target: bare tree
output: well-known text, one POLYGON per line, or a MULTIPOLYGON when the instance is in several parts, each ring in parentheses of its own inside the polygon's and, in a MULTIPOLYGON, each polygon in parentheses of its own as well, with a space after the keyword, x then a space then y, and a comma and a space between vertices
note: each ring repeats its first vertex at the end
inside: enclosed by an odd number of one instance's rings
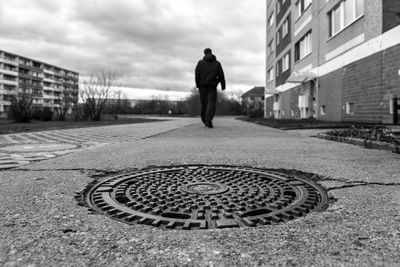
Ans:
POLYGON ((241 101, 241 95, 243 94, 242 90, 236 89, 232 90, 230 90, 226 92, 227 96, 232 99, 240 103, 241 101))
POLYGON ((80 96, 83 103, 83 111, 85 119, 97 121, 101 120, 101 115, 107 104, 108 100, 114 97, 115 93, 114 89, 119 86, 116 72, 106 71, 102 70, 99 74, 91 76, 83 81, 83 85, 80 91, 80 96))
POLYGON ((118 114, 120 114, 121 113, 124 100, 128 98, 123 94, 121 90, 117 90, 119 91, 115 91, 113 95, 114 95, 113 99, 110 99, 110 101, 108 101, 108 104, 106 109, 106 113, 110 113, 116 121, 118 118, 118 114))
POLYGON ((17 122, 28 122, 31 120, 32 114, 32 106, 33 100, 32 95, 29 90, 23 89, 23 90, 14 96, 10 97, 11 106, 10 109, 11 117, 17 122))
POLYGON ((79 96, 78 95, 78 91, 77 91, 69 89, 68 90, 64 90, 63 95, 60 106, 59 117, 58 119, 61 120, 65 120, 66 114, 71 113, 72 111, 77 109, 79 96))

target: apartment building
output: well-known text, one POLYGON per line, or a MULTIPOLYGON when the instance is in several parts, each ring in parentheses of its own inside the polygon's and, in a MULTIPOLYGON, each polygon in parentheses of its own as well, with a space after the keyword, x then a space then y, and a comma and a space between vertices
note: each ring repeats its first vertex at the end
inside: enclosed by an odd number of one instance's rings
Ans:
POLYGON ((66 100, 64 99, 78 97, 78 87, 79 73, 33 59, 0 50, 0 117, 6 118, 10 107, 12 97, 18 94, 29 94, 32 98, 32 107, 35 109, 41 109, 48 108, 54 112, 59 112, 61 108, 65 108, 66 100))
POLYGON ((273 117, 281 119, 297 119, 314 117, 321 120, 334 121, 346 121, 376 123, 393 123, 393 99, 400 96, 400 1, 392 0, 267 0, 266 14, 267 18, 266 63, 266 102, 265 117, 273 117))

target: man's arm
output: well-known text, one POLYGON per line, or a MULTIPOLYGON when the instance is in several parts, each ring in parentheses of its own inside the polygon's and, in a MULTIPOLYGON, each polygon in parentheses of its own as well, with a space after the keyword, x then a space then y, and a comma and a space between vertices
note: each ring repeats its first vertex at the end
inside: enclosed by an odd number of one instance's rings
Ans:
POLYGON ((225 90, 226 86, 224 74, 222 67, 221 63, 220 65, 219 63, 218 72, 218 79, 221 84, 221 89, 224 90, 225 90))
POLYGON ((195 78, 196 88, 199 88, 199 76, 200 78, 199 71, 199 63, 197 63, 195 70, 195 78))

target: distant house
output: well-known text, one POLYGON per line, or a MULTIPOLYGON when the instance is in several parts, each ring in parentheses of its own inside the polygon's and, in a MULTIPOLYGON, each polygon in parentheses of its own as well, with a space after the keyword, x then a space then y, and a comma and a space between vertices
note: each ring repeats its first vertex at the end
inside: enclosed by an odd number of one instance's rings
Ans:
POLYGON ((259 87, 255 87, 241 95, 242 100, 242 104, 243 112, 248 116, 263 116, 264 112, 265 87, 263 87, 257 86, 259 87))

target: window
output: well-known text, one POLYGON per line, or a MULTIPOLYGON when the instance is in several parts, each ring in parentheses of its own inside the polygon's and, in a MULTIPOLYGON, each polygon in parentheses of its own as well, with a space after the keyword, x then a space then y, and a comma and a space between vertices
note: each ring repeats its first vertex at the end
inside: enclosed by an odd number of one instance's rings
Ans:
POLYGON ((281 13, 280 12, 281 5, 280 0, 278 0, 277 3, 277 14, 281 13))
POLYGON ((321 105, 320 108, 320 114, 322 115, 326 115, 326 110, 325 105, 321 105))
POLYGON ((281 58, 278 62, 277 60, 276 69, 276 73, 277 77, 281 72, 282 74, 282 60, 281 58))
POLYGON ((268 81, 270 81, 274 80, 274 68, 273 67, 269 69, 268 72, 268 81))
POLYGON ((353 102, 346 102, 346 114, 354 114, 355 103, 353 102))
POLYGON ((330 24, 330 37, 336 34, 342 30, 360 17, 364 14, 364 0, 343 0, 332 10, 328 13, 330 24))
POLYGON ((311 53, 312 51, 312 46, 311 31, 310 31, 298 41, 295 45, 295 60, 296 62, 301 59, 305 57, 311 53))
POLYGON ((282 72, 284 72, 288 70, 289 68, 289 64, 290 60, 289 53, 288 53, 284 55, 282 61, 282 72))
POLYGON ((283 38, 288 34, 289 28, 288 17, 284 22, 282 26, 282 38, 283 38))
POLYGON ((274 13, 272 13, 269 18, 268 21, 268 25, 271 26, 273 25, 274 21, 274 13))
POLYGON ((299 0, 296 4, 298 13, 298 16, 299 18, 308 7, 310 4, 311 6, 312 0, 299 0))
POLYGON ((280 42, 281 36, 281 30, 280 28, 277 32, 276 41, 277 46, 280 42))
POLYGON ((267 51, 268 55, 271 55, 273 52, 274 51, 273 46, 273 40, 271 40, 267 47, 267 51))

